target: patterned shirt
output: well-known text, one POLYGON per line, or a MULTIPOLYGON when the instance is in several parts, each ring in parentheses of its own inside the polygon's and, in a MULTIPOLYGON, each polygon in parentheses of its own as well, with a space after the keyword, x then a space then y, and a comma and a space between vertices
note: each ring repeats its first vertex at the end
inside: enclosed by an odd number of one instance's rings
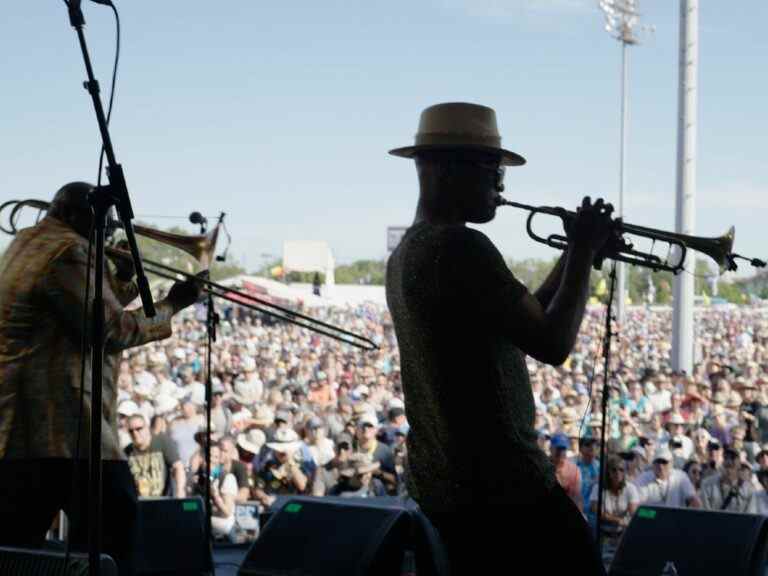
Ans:
POLYGON ((514 324, 514 309, 528 289, 511 274, 501 255, 484 234, 463 226, 437 226, 421 222, 410 228, 388 261, 386 292, 399 346, 407 417, 411 427, 408 437, 409 471, 407 475, 409 493, 427 511, 443 512, 483 503, 514 504, 530 500, 531 493, 552 490, 556 481, 551 462, 538 447, 534 427, 534 402, 524 356, 512 341, 524 335, 525 327, 514 324))
MULTIPOLYGON (((0 260, 0 458, 71 458, 75 451, 81 382, 81 346, 88 242, 63 222, 49 216, 34 226, 20 231, 0 260)), ((135 287, 121 283, 107 272, 104 282, 105 316, 105 352, 102 415, 102 454, 105 459, 124 460, 117 433, 116 391, 116 370, 120 350, 171 336, 170 319, 173 311, 170 303, 158 302, 156 318, 146 319, 141 310, 127 312, 122 307, 136 295, 135 287)), ((90 353, 86 359, 84 400, 81 423, 80 457, 87 457, 89 450, 91 379, 90 353)), ((94 283, 91 269, 91 288, 94 283)))

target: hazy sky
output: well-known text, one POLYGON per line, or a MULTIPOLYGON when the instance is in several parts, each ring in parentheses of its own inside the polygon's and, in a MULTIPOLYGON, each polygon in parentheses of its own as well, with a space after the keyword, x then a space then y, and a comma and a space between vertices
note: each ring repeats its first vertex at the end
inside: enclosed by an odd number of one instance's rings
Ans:
MULTIPOLYGON (((227 2, 115 0, 122 18, 123 40, 115 109, 111 129, 118 160, 123 163, 136 214, 165 227, 175 222, 146 216, 185 216, 194 209, 212 215, 225 211, 233 237, 232 253, 253 269, 268 255, 280 255, 285 240, 328 240, 339 263, 386 255, 386 226, 410 223, 417 191, 413 162, 389 156, 387 150, 412 143, 421 109, 440 101, 469 101, 489 105, 497 110, 504 145, 528 158, 528 166, 507 170, 507 196, 527 203, 575 207, 585 193, 617 201, 621 48, 605 31, 596 0, 341 0, 282 2, 231 0, 227 2)), ((768 258, 765 242, 768 172, 763 157, 767 147, 766 74, 768 2, 756 1, 701 1, 700 24, 699 138, 696 234, 716 237, 735 224, 737 252, 768 258)), ((86 71, 63 1, 28 0, 7 5, 0 20, 3 89, 0 122, 0 200, 18 197, 48 198, 64 182, 79 179, 95 181, 100 140, 90 98, 81 86, 86 71)), ((625 220, 668 230, 674 228, 679 2, 644 0, 642 22, 656 26, 630 54, 630 122, 625 220)), ((111 9, 85 1, 86 35, 105 99, 114 55, 114 25, 111 9)), ((528 239, 523 228, 525 214, 508 209, 483 229, 509 258, 550 257, 555 252, 528 239)))

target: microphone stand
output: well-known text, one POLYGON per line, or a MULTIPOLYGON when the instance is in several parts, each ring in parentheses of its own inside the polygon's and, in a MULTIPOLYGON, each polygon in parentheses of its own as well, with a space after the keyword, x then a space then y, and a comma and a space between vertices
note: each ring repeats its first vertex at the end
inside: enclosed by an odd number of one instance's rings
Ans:
POLYGON ((123 224, 136 272, 136 280, 146 317, 154 317, 156 313, 149 287, 149 283, 144 271, 131 221, 134 216, 122 167, 116 160, 100 95, 99 85, 94 75, 83 30, 85 22, 80 6, 80 0, 69 0, 67 4, 70 23, 76 31, 83 57, 88 79, 84 84, 92 99, 107 161, 108 186, 100 187, 91 193, 90 199, 94 214, 94 231, 96 239, 94 296, 92 307, 91 364, 91 414, 89 477, 88 532, 89 536, 89 576, 99 576, 101 571, 100 558, 102 543, 102 456, 101 452, 102 432, 101 427, 103 404, 102 386, 103 378, 105 318, 103 293, 105 234, 108 213, 111 207, 115 207, 123 224))
POLYGON ((603 498, 605 470, 606 436, 607 411, 609 394, 609 377, 611 346, 611 341, 613 334, 611 327, 612 315, 612 308, 616 278, 616 265, 614 260, 609 277, 610 281, 609 297, 606 309, 605 327, 603 345, 604 367, 604 378, 601 396, 601 430, 599 464, 598 495, 596 525, 596 537, 599 551, 602 560, 602 518, 604 498, 603 498))
MULTIPOLYGON (((204 468, 205 474, 204 485, 206 518, 205 519, 205 541, 208 548, 212 547, 212 515, 211 492, 211 424, 212 402, 212 344, 217 340, 217 326, 219 322, 219 316, 215 311, 213 295, 208 291, 207 303, 206 322, 207 341, 206 346, 206 388, 205 395, 206 417, 206 428, 204 446, 204 468)), ((207 220, 195 213, 189 218, 194 222, 199 223, 201 235, 206 233, 207 220)))

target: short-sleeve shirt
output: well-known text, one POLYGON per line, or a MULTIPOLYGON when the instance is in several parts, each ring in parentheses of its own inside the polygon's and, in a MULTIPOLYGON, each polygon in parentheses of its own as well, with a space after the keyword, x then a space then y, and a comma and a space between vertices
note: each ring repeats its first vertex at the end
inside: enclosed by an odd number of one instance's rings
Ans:
POLYGON ((459 225, 438 226, 423 222, 410 227, 387 263, 386 294, 401 354, 401 376, 410 431, 407 439, 409 456, 408 492, 427 511, 443 512, 483 503, 514 504, 530 499, 532 491, 550 491, 556 483, 551 462, 538 446, 534 425, 534 402, 524 355, 513 343, 514 336, 523 339, 527 326, 514 326, 513 311, 528 290, 513 276, 500 253, 482 232, 459 225), (502 461, 504 473, 488 473, 502 461))
POLYGON ((143 451, 138 450, 134 444, 129 445, 125 450, 128 460, 129 467, 133 475, 139 497, 153 497, 166 496, 170 494, 170 470, 174 463, 180 460, 178 450, 172 439, 167 434, 159 434, 152 437, 149 447, 143 451))
POLYGON ((674 468, 670 473, 669 478, 665 481, 658 480, 652 470, 644 472, 637 477, 634 484, 639 488, 642 504, 673 507, 686 507, 688 500, 696 496, 695 488, 686 474, 680 470, 674 468))
MULTIPOLYGON (((617 495, 605 488, 603 499, 603 509, 605 513, 617 516, 623 516, 627 514, 630 504, 640 504, 640 494, 636 486, 628 481, 621 492, 617 495)), ((590 498, 589 499, 590 503, 598 501, 598 484, 594 484, 591 490, 590 498)))

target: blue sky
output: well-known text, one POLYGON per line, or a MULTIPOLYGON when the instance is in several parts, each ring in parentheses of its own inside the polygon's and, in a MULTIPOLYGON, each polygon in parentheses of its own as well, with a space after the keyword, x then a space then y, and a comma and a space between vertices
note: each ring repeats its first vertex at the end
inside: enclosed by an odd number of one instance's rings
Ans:
MULTIPOLYGON (((575 207, 585 193, 618 201, 620 45, 605 32, 596 0, 332 0, 309 2, 131 0, 118 3, 123 29, 122 55, 111 131, 118 159, 123 164, 136 213, 162 226, 174 223, 145 215, 185 216, 193 209, 212 215, 225 210, 233 237, 232 253, 252 269, 268 254, 280 255, 284 240, 328 240, 338 262, 385 257, 387 226, 409 224, 418 190, 412 162, 389 156, 386 150, 411 143, 422 108, 440 101, 471 101, 496 108, 504 145, 528 157, 529 165, 506 172, 507 197, 528 203, 575 207)), ((766 108, 767 2, 701 2, 700 44, 697 235, 716 236, 735 224, 737 252, 768 258, 764 239, 768 169, 763 159, 768 123, 766 108)), ((77 41, 61 1, 31 0, 9 4, 0 23, 3 86, 0 148, 1 200, 17 197, 47 198, 64 182, 78 179, 95 180, 100 141, 90 99, 81 86, 85 73, 77 41)), ((625 220, 668 230, 674 228, 679 2, 644 0, 642 21, 656 27, 630 54, 630 119, 625 220)), ((114 51, 114 28, 111 9, 85 1, 86 33, 97 76, 106 94, 114 51)), ((550 257, 555 252, 528 239, 523 228, 525 214, 508 209, 483 229, 509 258, 550 257)))

